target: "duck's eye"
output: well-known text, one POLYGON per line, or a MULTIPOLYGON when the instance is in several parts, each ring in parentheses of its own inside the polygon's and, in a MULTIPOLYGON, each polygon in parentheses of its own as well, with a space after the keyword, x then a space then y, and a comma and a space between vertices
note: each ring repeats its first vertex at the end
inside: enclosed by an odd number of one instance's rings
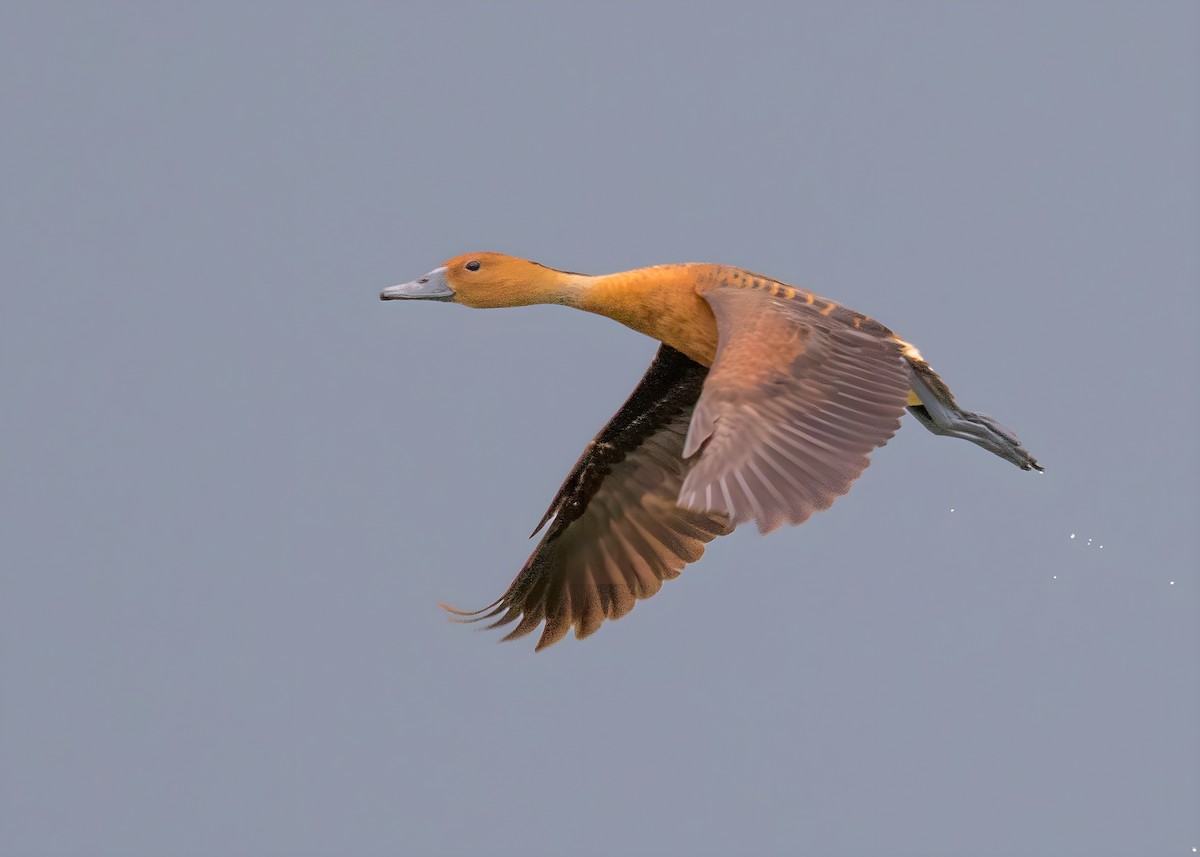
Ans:
POLYGON ((480 266, 480 262, 476 260, 472 260, 466 263, 465 268, 469 271, 475 271, 479 270, 480 266))

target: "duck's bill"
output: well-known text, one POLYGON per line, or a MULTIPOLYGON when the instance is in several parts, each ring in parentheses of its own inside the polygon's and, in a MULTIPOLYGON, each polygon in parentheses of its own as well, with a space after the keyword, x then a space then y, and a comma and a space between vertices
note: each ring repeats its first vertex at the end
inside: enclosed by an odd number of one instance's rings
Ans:
POLYGON ((415 280, 386 288, 380 294, 380 300, 425 300, 452 301, 455 296, 453 291, 447 284, 445 279, 446 267, 440 267, 415 280))

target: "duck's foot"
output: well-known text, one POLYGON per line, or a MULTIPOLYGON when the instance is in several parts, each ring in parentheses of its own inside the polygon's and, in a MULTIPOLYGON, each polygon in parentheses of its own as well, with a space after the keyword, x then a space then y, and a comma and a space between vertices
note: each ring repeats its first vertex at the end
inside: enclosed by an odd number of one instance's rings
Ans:
POLYGON ((1031 453, 1023 447, 1015 433, 987 415, 966 411, 959 407, 945 384, 924 361, 909 358, 911 388, 922 404, 909 406, 908 410, 930 431, 937 435, 954 437, 970 441, 1025 470, 1043 470, 1031 453))

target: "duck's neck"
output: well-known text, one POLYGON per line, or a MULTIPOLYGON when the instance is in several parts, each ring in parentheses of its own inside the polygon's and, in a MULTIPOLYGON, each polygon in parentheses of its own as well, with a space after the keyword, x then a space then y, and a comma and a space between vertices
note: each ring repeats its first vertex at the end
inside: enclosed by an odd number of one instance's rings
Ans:
POLYGON ((566 292, 565 304, 590 312, 606 316, 646 335, 670 345, 705 366, 710 366, 715 355, 717 334, 715 320, 711 308, 697 293, 698 277, 708 265, 665 265, 594 277, 573 277, 566 292))

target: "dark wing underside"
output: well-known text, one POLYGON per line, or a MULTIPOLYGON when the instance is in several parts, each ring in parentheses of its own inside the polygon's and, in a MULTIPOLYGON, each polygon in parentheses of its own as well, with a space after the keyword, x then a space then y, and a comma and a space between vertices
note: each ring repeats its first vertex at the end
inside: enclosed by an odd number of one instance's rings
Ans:
POLYGON ((837 317, 832 318, 804 299, 770 296, 762 292, 722 286, 701 293, 715 312, 718 330, 718 351, 694 413, 683 455, 694 458, 678 499, 686 507, 727 516, 735 524, 754 519, 763 533, 784 523, 799 524, 846 492, 870 462, 867 455, 898 430, 910 384, 898 341, 875 331, 863 331, 837 317))
POLYGON ((446 607, 464 622, 494 619, 489 628, 520 622, 503 639, 522 637, 546 622, 537 646, 539 650, 562 639, 572 627, 580 640, 594 632, 605 619, 618 619, 631 611, 637 600, 654 596, 665 579, 676 578, 687 564, 700 558, 708 541, 733 529, 724 513, 681 508, 676 502, 688 468, 681 451, 694 408, 709 370, 670 347, 663 344, 635 391, 611 420, 589 444, 563 484, 538 528, 551 521, 544 536, 508 589, 496 602, 478 611, 465 612, 446 607))

